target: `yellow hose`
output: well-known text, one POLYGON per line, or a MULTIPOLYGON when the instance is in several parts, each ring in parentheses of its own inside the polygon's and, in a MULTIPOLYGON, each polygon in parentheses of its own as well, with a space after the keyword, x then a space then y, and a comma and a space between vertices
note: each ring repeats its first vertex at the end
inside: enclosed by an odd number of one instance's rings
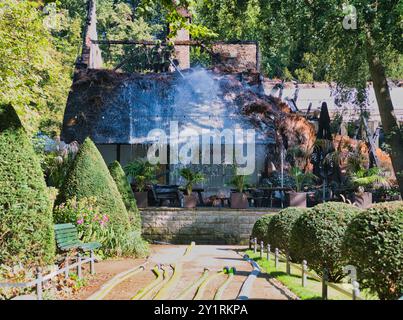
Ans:
POLYGON ((145 270, 145 269, 144 265, 140 265, 142 266, 137 267, 129 272, 122 276, 119 276, 114 279, 98 292, 87 299, 89 300, 102 300, 110 291, 119 284, 123 282, 125 280, 145 270))
POLYGON ((227 276, 227 278, 217 290, 214 297, 214 300, 221 300, 222 295, 225 290, 229 284, 232 280, 234 276, 235 272, 235 268, 227 269, 228 278, 227 276))
POLYGON ((163 273, 161 273, 159 268, 160 267, 156 266, 152 269, 152 272, 156 275, 156 279, 151 282, 151 283, 142 289, 140 289, 136 295, 131 298, 131 300, 138 300, 142 298, 144 296, 151 290, 160 283, 163 279, 163 273))
POLYGON ((162 281, 157 284, 152 288, 144 295, 141 298, 141 300, 152 300, 158 292, 165 284, 168 280, 168 272, 165 268, 163 271, 163 281, 162 281))
MULTIPOLYGON (((173 268, 173 273, 171 277, 162 287, 159 291, 154 298, 154 300, 163 300, 167 299, 168 296, 169 298, 170 291, 169 289, 175 285, 178 281, 180 277, 182 274, 182 263, 179 261, 178 263, 171 267, 173 268)), ((183 257, 184 257, 188 256, 194 247, 195 246, 195 242, 191 242, 191 243, 186 249, 183 255, 183 257)))
POLYGON ((196 293, 193 299, 194 300, 201 300, 204 294, 204 291, 207 285, 210 281, 223 274, 224 274, 224 271, 220 271, 215 274, 211 275, 204 280, 197 289, 196 293))
POLYGON ((204 269, 204 271, 202 275, 194 282, 180 293, 180 295, 174 300, 183 300, 186 295, 195 287, 197 287, 205 280, 209 273, 209 271, 208 269, 204 269))

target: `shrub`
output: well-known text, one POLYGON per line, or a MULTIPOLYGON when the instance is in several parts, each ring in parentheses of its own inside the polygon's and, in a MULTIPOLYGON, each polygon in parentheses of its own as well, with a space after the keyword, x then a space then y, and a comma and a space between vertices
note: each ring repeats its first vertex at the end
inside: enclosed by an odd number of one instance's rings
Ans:
POLYGON ((395 202, 383 203, 377 204, 356 216, 349 225, 346 232, 344 244, 344 251, 348 259, 350 264, 356 266, 358 281, 363 288, 368 288, 378 294, 379 299, 397 299, 402 295, 403 289, 403 275, 402 271, 403 255, 403 202, 395 202))
POLYGON ((54 219, 56 223, 71 223, 76 224, 79 238, 84 242, 88 242, 97 241, 103 243, 107 240, 104 238, 107 234, 106 230, 109 223, 109 216, 101 213, 96 203, 96 198, 93 197, 89 198, 81 198, 79 201, 74 197, 54 208, 54 219))
POLYGON ((122 196, 123 201, 128 212, 130 222, 134 230, 141 231, 141 219, 139 211, 137 207, 136 202, 132 189, 122 168, 118 161, 114 161, 109 167, 109 171, 115 182, 117 186, 118 190, 122 196))
POLYGON ((256 237, 258 242, 263 241, 267 244, 269 240, 268 237, 268 226, 270 221, 273 217, 273 214, 269 214, 261 217, 256 221, 253 227, 252 232, 252 237, 256 237))
POLYGON ((52 214, 52 205, 38 159, 17 115, 14 109, 8 105, 0 105, 0 264, 12 265, 18 262, 28 265, 47 264, 53 262, 55 251, 55 245, 52 214))
POLYGON ((348 225, 354 216, 360 212, 357 207, 343 203, 329 202, 328 203, 320 204, 303 213, 295 222, 291 233, 290 248, 290 253, 294 261, 300 262, 302 259, 306 259, 310 267, 322 276, 325 267, 328 272, 329 280, 335 282, 339 282, 344 276, 342 268, 347 264, 342 253, 342 247, 345 231, 348 225))
POLYGON ((268 240, 271 245, 273 249, 277 248, 285 252, 289 252, 289 245, 291 236, 291 232, 295 222, 299 217, 302 214, 310 209, 305 208, 300 208, 290 207, 280 211, 280 213, 272 217, 268 225, 268 240))
POLYGON ((110 237, 116 237, 116 241, 108 241, 102 245, 107 255, 130 255, 134 253, 127 249, 127 236, 131 230, 127 211, 116 185, 101 155, 92 141, 88 137, 81 146, 60 191, 57 201, 58 204, 65 203, 66 201, 75 197, 79 201, 84 198, 88 198, 95 197, 97 205, 102 215, 107 215, 110 219, 108 231, 110 232, 110 237))

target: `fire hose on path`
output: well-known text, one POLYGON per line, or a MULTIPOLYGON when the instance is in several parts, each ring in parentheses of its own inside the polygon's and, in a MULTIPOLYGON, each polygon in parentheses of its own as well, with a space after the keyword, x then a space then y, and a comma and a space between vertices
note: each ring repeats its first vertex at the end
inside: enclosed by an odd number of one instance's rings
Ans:
POLYGON ((254 260, 250 259, 248 255, 244 255, 244 257, 242 257, 252 265, 253 269, 243 284, 240 292, 238 296, 237 300, 248 300, 250 296, 250 293, 252 289, 254 283, 257 277, 260 273, 261 271, 259 266, 254 260))

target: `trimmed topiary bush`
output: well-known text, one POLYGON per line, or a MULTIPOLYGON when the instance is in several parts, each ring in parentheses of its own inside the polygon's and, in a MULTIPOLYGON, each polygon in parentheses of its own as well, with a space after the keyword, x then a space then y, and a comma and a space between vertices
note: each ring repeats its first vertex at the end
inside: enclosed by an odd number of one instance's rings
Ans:
POLYGON ((88 198, 95 197, 101 215, 107 215, 109 218, 109 235, 108 240, 102 243, 104 252, 108 255, 130 255, 134 254, 126 243, 130 237, 126 236, 132 231, 130 226, 128 213, 124 203, 116 185, 99 151, 91 140, 88 137, 81 146, 60 191, 57 201, 58 205, 76 197, 78 201, 84 198, 88 198))
POLYGON ((348 225, 351 221, 361 210, 354 206, 345 203, 327 202, 329 203, 320 204, 303 213, 295 222, 291 233, 290 248, 290 254, 294 261, 301 262, 303 258, 308 261, 308 266, 317 272, 318 275, 323 276, 323 271, 325 267, 328 271, 329 281, 338 282, 344 277, 343 268, 346 264, 345 258, 342 254, 342 247, 345 231, 348 225))
POLYGON ((134 230, 141 231, 141 219, 139 211, 137 207, 136 202, 132 189, 122 168, 118 161, 115 161, 109 165, 109 171, 117 186, 118 190, 122 196, 123 201, 128 212, 130 222, 134 230))
POLYGON ((361 287, 368 288, 372 291, 377 293, 380 299, 398 299, 403 293, 403 201, 398 202, 379 203, 356 216, 351 222, 346 231, 344 245, 344 251, 349 263, 357 268, 357 276, 361 287))
POLYGON ((272 248, 277 248, 284 252, 289 252, 290 245, 291 232, 295 222, 300 216, 302 214, 310 209, 302 208, 290 207, 280 211, 277 215, 273 216, 268 225, 268 240, 272 248))
POLYGON ((13 265, 21 261, 24 265, 41 265, 52 263, 55 255, 55 245, 52 212, 52 202, 49 196, 49 191, 46 186, 40 164, 29 139, 14 109, 9 105, 0 105, 0 264, 13 265))
POLYGON ((256 237, 258 242, 263 241, 265 242, 263 243, 268 243, 268 226, 270 221, 274 215, 273 214, 269 214, 261 217, 256 221, 253 227, 252 232, 252 237, 256 237))

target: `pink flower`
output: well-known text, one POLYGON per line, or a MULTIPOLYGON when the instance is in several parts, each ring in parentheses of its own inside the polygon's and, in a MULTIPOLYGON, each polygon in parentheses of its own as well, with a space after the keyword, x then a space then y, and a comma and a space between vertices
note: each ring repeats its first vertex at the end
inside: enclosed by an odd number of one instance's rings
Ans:
POLYGON ((103 215, 102 221, 107 222, 109 221, 109 217, 107 215, 103 215))
POLYGON ((84 219, 83 218, 78 220, 77 219, 77 224, 79 224, 80 225, 84 223, 84 219))

